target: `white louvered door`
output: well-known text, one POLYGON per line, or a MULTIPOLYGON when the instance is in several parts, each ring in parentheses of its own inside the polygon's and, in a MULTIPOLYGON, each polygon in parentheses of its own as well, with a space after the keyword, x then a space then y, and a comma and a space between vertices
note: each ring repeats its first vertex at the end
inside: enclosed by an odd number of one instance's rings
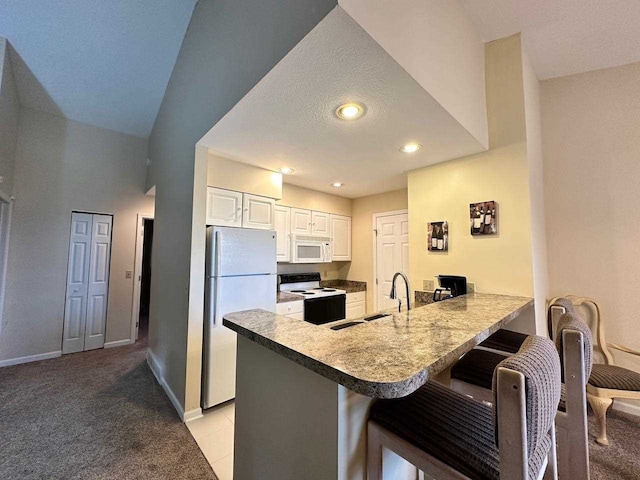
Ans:
POLYGON ((112 217, 108 215, 97 215, 73 212, 72 215, 68 263, 62 350, 64 354, 103 347, 105 334, 112 226, 112 217))

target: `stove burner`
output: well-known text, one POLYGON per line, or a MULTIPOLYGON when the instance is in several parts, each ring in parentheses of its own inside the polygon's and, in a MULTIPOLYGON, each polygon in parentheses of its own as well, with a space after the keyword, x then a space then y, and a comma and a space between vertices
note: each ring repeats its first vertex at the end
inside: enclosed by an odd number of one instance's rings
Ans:
POLYGON ((289 292, 294 293, 304 293, 307 291, 303 290, 292 290, 289 292))
POLYGON ((334 292, 337 290, 335 289, 329 288, 326 288, 322 289, 322 291, 327 292, 334 292))
POLYGON ((301 293, 304 295, 314 295, 315 293, 316 292, 312 292, 306 291, 301 293))

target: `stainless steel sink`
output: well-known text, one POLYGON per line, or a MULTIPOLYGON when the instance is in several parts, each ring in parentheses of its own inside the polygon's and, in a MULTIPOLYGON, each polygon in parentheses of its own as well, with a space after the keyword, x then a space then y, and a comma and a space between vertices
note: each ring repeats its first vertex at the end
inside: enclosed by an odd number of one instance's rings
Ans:
POLYGON ((382 318, 392 316, 389 314, 377 314, 367 317, 364 318, 365 321, 371 321, 376 320, 382 318))

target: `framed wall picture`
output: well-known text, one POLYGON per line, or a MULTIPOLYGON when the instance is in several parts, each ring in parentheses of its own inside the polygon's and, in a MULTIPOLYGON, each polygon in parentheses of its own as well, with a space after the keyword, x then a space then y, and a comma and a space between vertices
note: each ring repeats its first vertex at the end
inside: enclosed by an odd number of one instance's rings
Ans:
POLYGON ((472 236, 489 235, 493 235, 498 233, 498 214, 497 203, 494 201, 483 202, 470 204, 470 232, 472 236))
POLYGON ((448 251, 449 242, 448 241, 448 221, 441 221, 439 222, 434 222, 428 223, 428 230, 427 247, 429 251, 448 251))

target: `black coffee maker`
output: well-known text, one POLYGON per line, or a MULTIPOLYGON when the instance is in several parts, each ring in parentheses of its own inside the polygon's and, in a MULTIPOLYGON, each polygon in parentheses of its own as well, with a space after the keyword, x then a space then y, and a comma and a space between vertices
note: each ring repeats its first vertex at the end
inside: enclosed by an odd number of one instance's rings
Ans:
POLYGON ((442 275, 438 275, 439 288, 435 289, 433 296, 434 303, 436 302, 467 294, 467 280, 465 276, 442 275))

